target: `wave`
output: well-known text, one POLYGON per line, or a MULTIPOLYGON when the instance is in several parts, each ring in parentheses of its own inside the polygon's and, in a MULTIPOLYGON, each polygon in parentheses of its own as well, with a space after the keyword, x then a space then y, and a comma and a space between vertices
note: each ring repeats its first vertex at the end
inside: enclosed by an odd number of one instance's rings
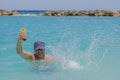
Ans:
POLYGON ((41 16, 43 14, 18 14, 20 15, 16 15, 19 16, 41 16))

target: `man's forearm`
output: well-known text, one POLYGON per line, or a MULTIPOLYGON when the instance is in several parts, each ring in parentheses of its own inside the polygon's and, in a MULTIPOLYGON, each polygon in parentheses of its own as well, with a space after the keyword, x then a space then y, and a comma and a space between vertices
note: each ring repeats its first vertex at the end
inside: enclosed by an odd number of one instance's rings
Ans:
POLYGON ((17 48, 17 53, 22 54, 23 50, 22 49, 22 45, 21 40, 18 40, 17 43, 16 50, 17 48))

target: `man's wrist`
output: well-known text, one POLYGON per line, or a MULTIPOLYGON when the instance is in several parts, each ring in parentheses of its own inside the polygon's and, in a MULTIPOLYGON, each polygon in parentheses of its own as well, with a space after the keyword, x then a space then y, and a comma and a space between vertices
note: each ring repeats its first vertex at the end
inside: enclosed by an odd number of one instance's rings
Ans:
POLYGON ((20 38, 19 40, 18 38, 18 42, 21 42, 20 38))

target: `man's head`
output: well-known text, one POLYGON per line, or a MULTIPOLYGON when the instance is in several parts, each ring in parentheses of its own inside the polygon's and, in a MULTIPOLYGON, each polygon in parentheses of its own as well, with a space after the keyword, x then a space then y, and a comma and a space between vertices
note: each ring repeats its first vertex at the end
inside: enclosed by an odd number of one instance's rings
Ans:
POLYGON ((34 49, 45 49, 45 43, 41 41, 36 41, 34 44, 34 49))
POLYGON ((34 49, 37 54, 43 53, 44 55, 45 51, 45 43, 41 41, 36 41, 34 44, 34 49))

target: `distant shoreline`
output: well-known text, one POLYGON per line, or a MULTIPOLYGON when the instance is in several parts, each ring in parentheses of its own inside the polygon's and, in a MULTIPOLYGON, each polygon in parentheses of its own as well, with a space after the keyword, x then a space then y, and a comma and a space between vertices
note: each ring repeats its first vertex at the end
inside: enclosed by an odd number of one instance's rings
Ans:
POLYGON ((107 16, 120 17, 120 10, 0 10, 0 16, 107 16))

